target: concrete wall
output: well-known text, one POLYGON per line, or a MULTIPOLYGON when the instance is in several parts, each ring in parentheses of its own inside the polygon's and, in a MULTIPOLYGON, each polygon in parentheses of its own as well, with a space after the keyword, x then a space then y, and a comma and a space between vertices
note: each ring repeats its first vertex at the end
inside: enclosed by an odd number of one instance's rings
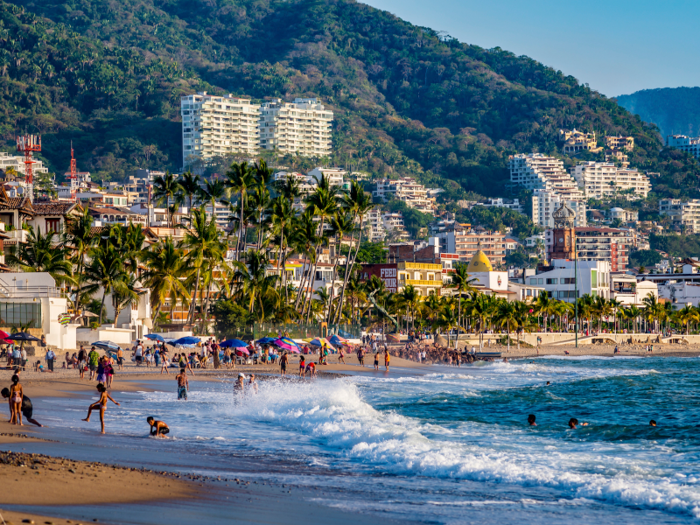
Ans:
POLYGON ((77 329, 76 339, 77 345, 89 345, 97 341, 110 341, 124 347, 131 346, 134 339, 134 331, 130 329, 115 328, 110 325, 104 325, 97 329, 93 329, 81 328, 77 329))

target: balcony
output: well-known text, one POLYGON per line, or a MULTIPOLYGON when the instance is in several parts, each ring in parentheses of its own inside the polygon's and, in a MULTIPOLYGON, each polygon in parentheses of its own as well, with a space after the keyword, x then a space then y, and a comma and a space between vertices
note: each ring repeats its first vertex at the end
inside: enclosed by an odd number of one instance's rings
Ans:
POLYGON ((418 286, 442 287, 442 280, 427 280, 405 279, 400 279, 399 282, 401 286, 409 286, 407 285, 418 286))

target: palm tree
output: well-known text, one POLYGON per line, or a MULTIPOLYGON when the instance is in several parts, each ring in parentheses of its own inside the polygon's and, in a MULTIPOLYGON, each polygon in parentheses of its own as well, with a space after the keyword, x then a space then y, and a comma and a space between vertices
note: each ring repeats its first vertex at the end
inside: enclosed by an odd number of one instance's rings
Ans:
POLYGON ((416 312, 421 301, 420 293, 415 289, 413 285, 406 285, 400 293, 400 302, 406 309, 406 313, 412 318, 412 328, 415 329, 415 318, 416 312))
POLYGON ((171 237, 160 241, 145 252, 143 260, 147 268, 143 275, 144 285, 151 290, 151 303, 154 311, 152 319, 158 319, 162 307, 166 299, 169 298, 171 307, 170 316, 173 322, 172 311, 178 299, 190 300, 190 295, 182 280, 188 275, 188 269, 184 259, 184 253, 177 247, 171 237))
POLYGON ((555 312, 555 301, 552 299, 550 297, 546 291, 541 291, 539 296, 533 304, 534 312, 538 315, 542 315, 544 320, 544 332, 547 333, 547 323, 549 316, 555 312))
POLYGON ((294 221, 295 215, 292 202, 279 195, 272 202, 270 218, 274 233, 278 236, 276 265, 277 273, 280 274, 280 263, 282 270, 282 286, 285 287, 285 298, 288 302, 288 292, 286 289, 286 270, 287 248, 289 243, 290 231, 294 221))
POLYGON ((20 243, 15 247, 15 251, 7 256, 7 261, 10 266, 18 267, 24 272, 45 272, 50 274, 59 286, 65 284, 75 284, 72 272, 72 265, 66 256, 66 249, 62 246, 53 246, 53 239, 54 235, 51 231, 43 235, 29 226, 29 231, 26 243, 20 243))
MULTIPOLYGON (((336 255, 332 273, 331 304, 332 306, 335 296, 335 283, 337 279, 338 263, 343 239, 345 235, 353 231, 354 225, 354 221, 350 214, 340 212, 331 218, 330 224, 331 228, 330 235, 336 239, 335 254, 336 255)), ((342 308, 342 302, 339 302, 337 309, 337 315, 334 315, 333 308, 329 308, 327 321, 330 326, 337 318, 339 323, 340 312, 342 308)), ((346 256, 346 270, 347 268, 347 260, 351 255, 346 256)))
POLYGON ((700 321, 700 315, 697 309, 687 304, 684 308, 677 312, 677 317, 681 324, 686 326, 686 335, 689 335, 691 323, 700 321))
POLYGON ((191 216, 195 196, 201 193, 201 188, 200 186, 201 180, 200 176, 194 174, 188 170, 179 177, 177 181, 182 198, 186 199, 189 215, 191 216))
POLYGON ((73 254, 71 262, 75 269, 76 284, 74 304, 77 315, 81 299, 80 289, 84 278, 83 271, 85 267, 87 254, 94 245, 98 237, 92 232, 93 219, 89 212, 89 208, 85 207, 80 215, 76 217, 70 216, 67 221, 66 236, 66 246, 71 250, 73 254))
POLYGON ((461 304, 462 294, 474 291, 473 283, 477 282, 477 280, 473 278, 470 279, 467 270, 467 265, 463 264, 457 264, 454 269, 454 271, 451 275, 451 286, 458 292, 458 317, 461 324, 461 304))
POLYGON ((168 209, 169 226, 173 228, 173 214, 171 212, 170 201, 176 199, 181 190, 178 180, 168 171, 166 171, 165 175, 155 177, 153 183, 153 196, 155 200, 168 209))
POLYGON ((518 309, 514 303, 504 300, 500 300, 498 306, 496 317, 496 321, 499 326, 505 326, 507 331, 507 344, 508 352, 510 349, 510 339, 511 327, 516 329, 519 327, 520 317, 518 309))
MULTIPOLYGON (((211 214, 214 219, 216 216, 216 203, 224 200, 227 195, 227 189, 225 184, 223 181, 216 179, 205 180, 204 184, 200 189, 199 193, 200 197, 204 202, 208 202, 210 204, 212 212, 211 214)), ((191 209, 190 211, 190 219, 191 217, 191 209)))
POLYGON ((245 241, 242 237, 244 220, 243 216, 246 208, 246 196, 248 192, 255 184, 255 178, 253 172, 247 162, 242 162, 239 164, 234 163, 226 173, 226 186, 234 193, 239 195, 239 216, 238 235, 236 249, 236 260, 240 261, 240 252, 245 246, 245 241))
MULTIPOLYGON (((222 262, 226 253, 226 246, 219 236, 215 219, 207 220, 205 209, 203 205, 192 213, 190 226, 187 230, 183 242, 183 247, 187 253, 185 259, 186 263, 194 274, 194 285, 188 320, 188 324, 192 323, 194 319, 200 286, 200 280, 203 269, 211 268, 222 262)), ((207 312, 202 312, 204 316, 207 312)))
POLYGON ((238 291, 234 295, 242 300, 247 301, 249 313, 254 313, 254 308, 257 304, 259 314, 264 314, 265 311, 263 299, 267 297, 278 295, 275 287, 278 276, 274 275, 266 275, 266 271, 269 264, 269 260, 263 251, 249 250, 246 255, 246 264, 239 262, 235 263, 236 267, 236 273, 234 279, 234 287, 238 291))
POLYGON ((122 284, 127 274, 124 269, 124 263, 118 250, 115 246, 109 243, 102 243, 91 250, 90 255, 90 262, 85 270, 86 284, 83 288, 83 292, 91 296, 101 288, 102 290, 102 295, 99 319, 100 325, 103 321, 103 313, 105 301, 107 294, 113 294, 122 287, 122 284))

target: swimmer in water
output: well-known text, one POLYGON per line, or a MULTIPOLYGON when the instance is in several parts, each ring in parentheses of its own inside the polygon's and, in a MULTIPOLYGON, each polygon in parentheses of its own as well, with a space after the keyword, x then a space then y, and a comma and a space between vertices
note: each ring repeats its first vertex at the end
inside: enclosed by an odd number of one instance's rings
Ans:
POLYGON ((650 426, 655 427, 657 426, 657 424, 655 420, 650 420, 650 426))
POLYGON ((159 438, 167 438, 166 434, 170 432, 168 425, 161 421, 156 420, 152 415, 146 419, 150 426, 150 435, 159 438))
POLYGON ((546 384, 546 386, 550 386, 551 385, 550 381, 547 381, 546 384))
POLYGON ((239 393, 243 394, 245 389, 245 380, 246 378, 244 374, 240 373, 239 372, 238 377, 238 378, 235 384, 234 385, 234 393, 239 393))
POLYGON ((579 423, 578 419, 574 418, 571 418, 568 424, 569 424, 569 428, 574 429, 576 429, 578 425, 583 426, 588 426, 588 422, 579 423))
POLYGON ((537 426, 536 421, 536 417, 534 414, 530 414, 529 416, 528 414, 528 419, 527 419, 530 426, 537 426))

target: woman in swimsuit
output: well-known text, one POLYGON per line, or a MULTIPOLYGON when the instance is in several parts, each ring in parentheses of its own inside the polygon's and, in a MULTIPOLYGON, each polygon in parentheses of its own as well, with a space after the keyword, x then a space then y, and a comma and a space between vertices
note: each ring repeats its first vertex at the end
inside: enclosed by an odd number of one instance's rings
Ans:
POLYGON ((13 384, 10 388, 10 402, 11 416, 10 423, 23 426, 21 409, 23 397, 23 388, 19 382, 19 378, 17 375, 13 375, 11 380, 13 384))
POLYGON ((343 364, 347 364, 346 363, 344 359, 344 353, 342 347, 342 345, 339 349, 339 356, 338 360, 339 364, 341 361, 343 364))
POLYGON ((107 400, 110 400, 118 406, 121 405, 113 399, 107 392, 106 387, 101 383, 99 383, 96 388, 100 394, 100 398, 99 401, 90 405, 87 416, 83 421, 89 422, 92 411, 99 409, 100 413, 101 431, 102 434, 105 434, 104 417, 107 405, 107 400))

